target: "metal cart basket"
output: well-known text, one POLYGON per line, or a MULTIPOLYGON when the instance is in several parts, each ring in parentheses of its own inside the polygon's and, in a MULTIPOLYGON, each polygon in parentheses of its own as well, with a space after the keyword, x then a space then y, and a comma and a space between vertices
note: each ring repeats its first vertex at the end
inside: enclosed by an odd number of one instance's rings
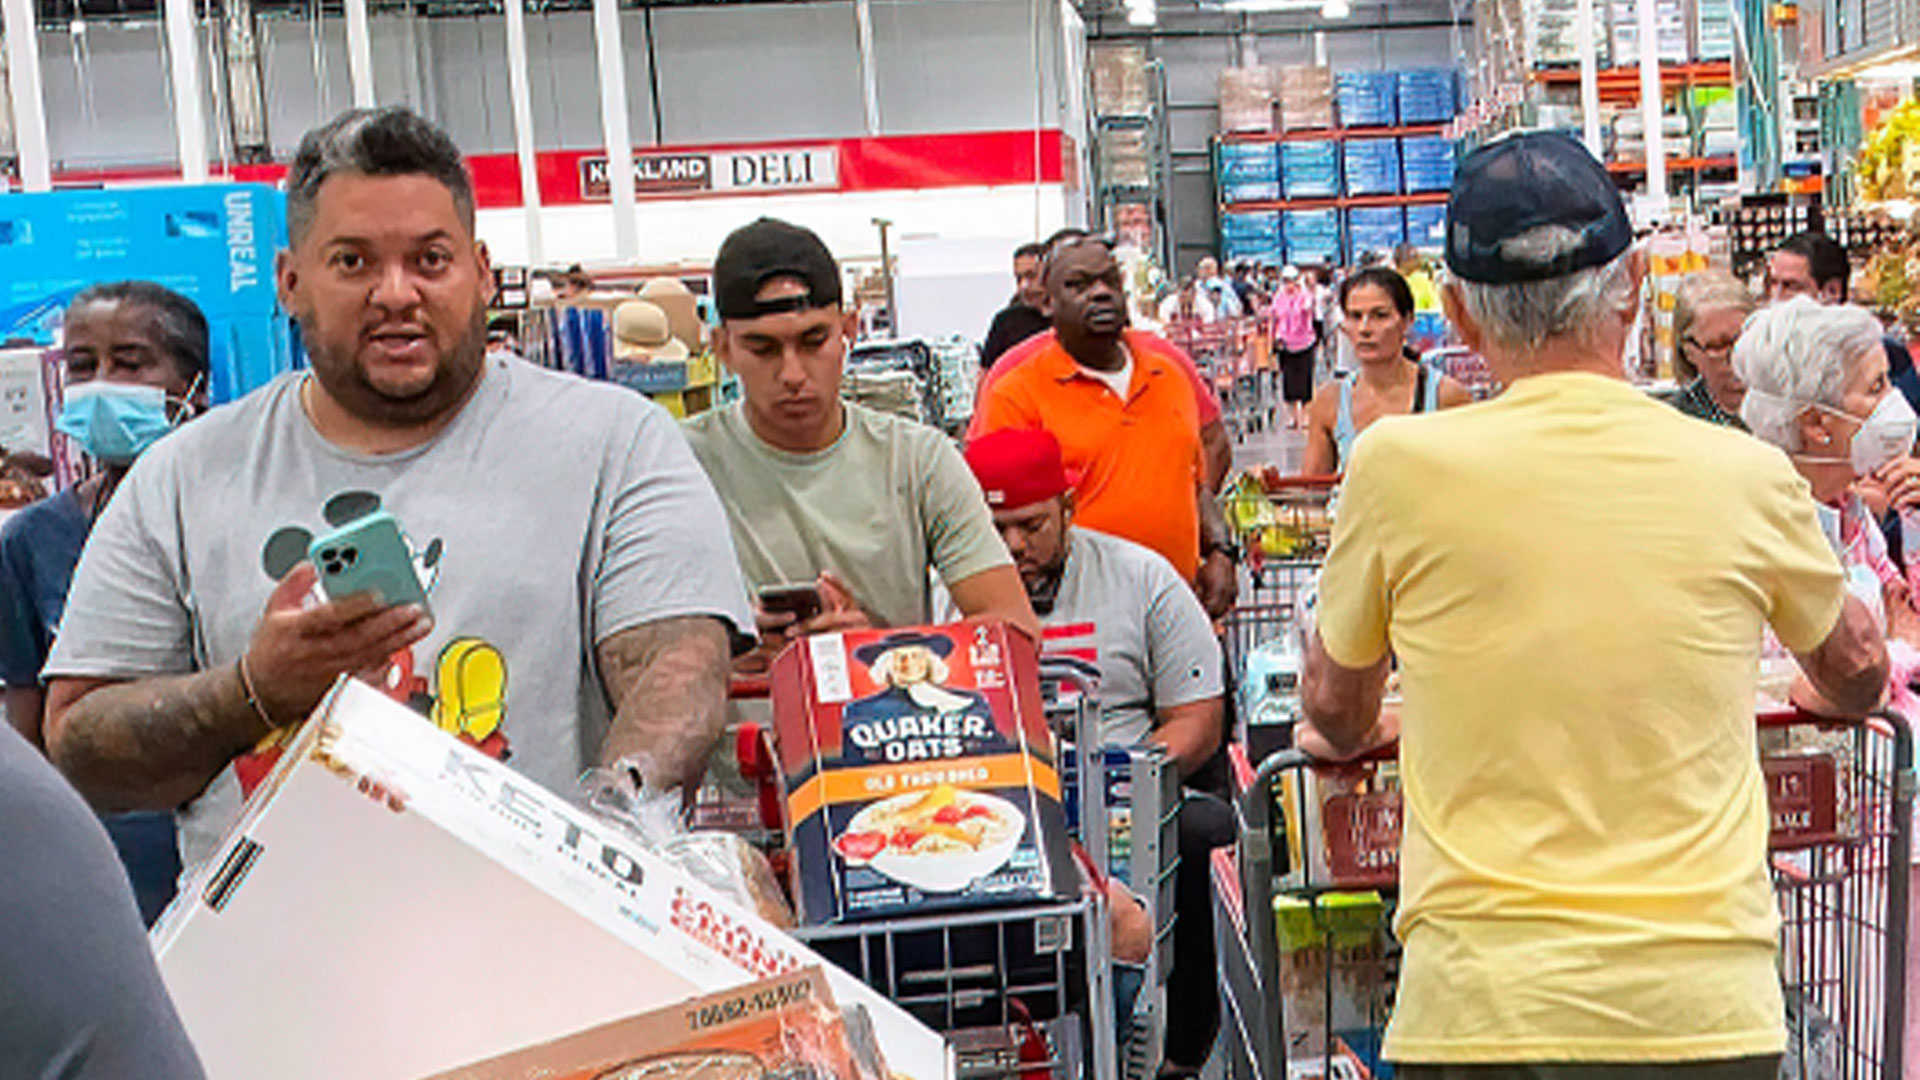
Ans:
MULTIPOLYGON (((1299 1076, 1364 1077, 1373 1066, 1398 979, 1398 948, 1388 932, 1397 878, 1401 817, 1392 747, 1343 766, 1324 766, 1295 748, 1273 753, 1254 771, 1239 757, 1241 840, 1237 858, 1219 851, 1214 868, 1230 1076, 1238 1080, 1277 1080, 1299 1076), (1320 977, 1324 993, 1315 1031, 1285 1012, 1284 999, 1299 1000, 1302 972, 1320 977), (1321 952, 1316 961, 1288 964, 1307 941, 1321 952)), ((1915 784, 1911 730, 1899 715, 1882 711, 1863 723, 1835 723, 1790 712, 1760 715, 1762 761, 1770 805, 1769 869, 1780 914, 1780 965, 1790 1039, 1782 1075, 1808 1080, 1898 1080, 1903 1077, 1906 971, 1915 784)))

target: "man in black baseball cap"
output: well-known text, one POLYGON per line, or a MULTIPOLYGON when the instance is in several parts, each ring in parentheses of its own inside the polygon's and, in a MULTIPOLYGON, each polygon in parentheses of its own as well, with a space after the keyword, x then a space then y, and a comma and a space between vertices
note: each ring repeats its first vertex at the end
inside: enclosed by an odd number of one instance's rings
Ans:
POLYGON ((971 473, 951 442, 934 429, 840 399, 844 358, 858 315, 843 309, 840 270, 824 242, 809 229, 764 217, 729 234, 714 261, 713 294, 721 324, 712 337, 716 357, 741 380, 743 400, 705 412, 684 426, 688 439, 720 494, 748 584, 760 592, 762 648, 748 663, 764 663, 794 636, 870 626, 916 626, 932 621, 929 570, 938 572, 964 616, 999 617, 1037 634, 1038 628, 1022 583, 971 473))
POLYGON ((1769 815, 1752 724, 1760 632, 1769 625, 1823 695, 1844 695, 1843 709, 1870 709, 1885 685, 1885 648, 1864 605, 1849 596, 1799 475, 1780 453, 1739 432, 1686 417, 1627 383, 1621 364, 1645 269, 1623 204, 1604 167, 1573 139, 1542 131, 1496 140, 1461 161, 1449 204, 1444 305, 1466 343, 1484 355, 1505 390, 1492 402, 1370 426, 1351 456, 1303 668, 1301 746, 1323 755, 1349 755, 1407 733, 1398 751, 1404 797, 1397 932, 1405 951, 1385 1052, 1404 1080, 1576 1076, 1598 1080, 1769 1080, 1785 1042, 1766 854, 1769 815), (1397 665, 1405 704, 1382 713, 1382 684, 1397 665))

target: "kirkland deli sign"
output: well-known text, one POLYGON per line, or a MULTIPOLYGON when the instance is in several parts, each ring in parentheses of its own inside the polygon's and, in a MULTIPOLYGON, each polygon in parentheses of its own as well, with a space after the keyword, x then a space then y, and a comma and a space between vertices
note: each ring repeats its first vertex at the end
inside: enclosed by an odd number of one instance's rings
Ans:
MULTIPOLYGON (((638 196, 668 196, 688 194, 749 194, 833 190, 839 188, 839 152, 837 146, 827 144, 751 150, 670 152, 646 152, 634 154, 635 188, 638 196)), ((607 156, 583 157, 579 163, 581 190, 585 198, 604 201, 611 199, 607 156)))

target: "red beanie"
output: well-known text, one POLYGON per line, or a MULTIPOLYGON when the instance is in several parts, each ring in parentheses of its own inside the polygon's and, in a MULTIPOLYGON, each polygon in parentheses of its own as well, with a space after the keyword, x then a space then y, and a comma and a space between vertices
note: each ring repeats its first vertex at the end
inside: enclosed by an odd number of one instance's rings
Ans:
POLYGON ((1018 509, 1064 494, 1072 487, 1063 464, 1061 446, 1053 434, 1041 429, 1002 429, 977 438, 966 448, 965 457, 984 493, 990 508, 997 511, 1018 509))

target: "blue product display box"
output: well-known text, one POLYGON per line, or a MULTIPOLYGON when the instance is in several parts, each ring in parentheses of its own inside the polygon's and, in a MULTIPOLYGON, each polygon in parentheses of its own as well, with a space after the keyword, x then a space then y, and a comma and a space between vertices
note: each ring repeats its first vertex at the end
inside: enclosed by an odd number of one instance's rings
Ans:
POLYGON ((1280 165, 1275 145, 1264 142, 1223 142, 1218 147, 1218 170, 1221 200, 1226 203, 1269 201, 1280 198, 1280 165))
POLYGON ((1335 74, 1335 89, 1340 121, 1342 127, 1391 126, 1398 122, 1398 86, 1397 73, 1390 71, 1371 72, 1343 71, 1335 74))
POLYGON ((1221 255, 1229 261, 1247 260, 1262 263, 1277 263, 1283 260, 1280 231, 1280 217, 1278 213, 1267 211, 1263 212, 1225 212, 1220 217, 1221 255))
POLYGON ((0 327, 8 336, 50 346, 57 344, 60 315, 69 300, 89 285, 120 280, 147 280, 194 299, 210 323, 212 371, 210 398, 216 403, 233 400, 297 365, 288 320, 279 313, 274 277, 275 254, 286 245, 285 196, 268 185, 219 183, 203 185, 0 194, 0 327))
POLYGON ((1450 69, 1416 69, 1397 72, 1397 105, 1401 125, 1444 123, 1455 117, 1459 104, 1459 82, 1456 72, 1450 69))
POLYGON ((1348 263, 1356 265, 1362 255, 1369 252, 1378 252, 1389 256, 1406 239, 1405 216, 1400 207, 1356 207, 1349 210, 1346 234, 1348 263))
POLYGON ((1280 155, 1282 183, 1287 198, 1330 198, 1339 195, 1341 178, 1340 174, 1338 144, 1329 140, 1303 140, 1282 143, 1280 155))
POLYGON ((1410 193, 1449 190, 1452 184, 1455 164, 1455 154, 1452 142, 1438 136, 1405 137, 1401 142, 1402 175, 1404 190, 1410 193))
POLYGON ((1446 206, 1442 204, 1409 205, 1405 210, 1405 230, 1407 241, 1423 248, 1438 248, 1444 246, 1444 232, 1446 216, 1446 206))
POLYGON ((1322 263, 1331 264, 1339 262, 1342 249, 1339 211, 1332 209, 1287 211, 1283 215, 1282 228, 1286 259, 1297 265, 1322 263))
POLYGON ((1397 195, 1401 189, 1401 166, 1398 142, 1392 138, 1350 139, 1343 145, 1343 168, 1346 195, 1397 195))

